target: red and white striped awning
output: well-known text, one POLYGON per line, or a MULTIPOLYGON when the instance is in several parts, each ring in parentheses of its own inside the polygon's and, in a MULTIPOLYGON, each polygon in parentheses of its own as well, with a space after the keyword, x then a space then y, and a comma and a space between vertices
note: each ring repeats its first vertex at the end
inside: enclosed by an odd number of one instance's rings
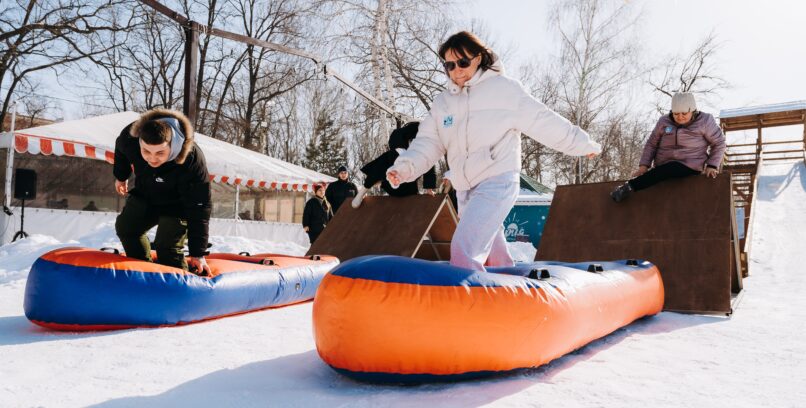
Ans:
POLYGON ((107 149, 93 146, 83 143, 50 138, 38 137, 22 133, 14 133, 14 147, 16 152, 22 153, 79 157, 92 159, 103 160, 111 164, 114 163, 114 152, 107 149))
POLYGON ((224 184, 244 186, 251 188, 256 188, 273 190, 292 191, 313 192, 313 186, 319 184, 326 186, 328 183, 324 182, 307 184, 301 183, 294 183, 272 182, 249 179, 238 178, 211 174, 209 179, 213 182, 224 184))
MULTIPOLYGON (((318 184, 325 185, 335 180, 329 176, 212 138, 196 133, 196 142, 205 154, 212 182, 259 189, 308 192, 313 191, 313 186, 318 184)), ((13 146, 16 152, 21 153, 76 157, 107 161, 114 164, 114 144, 120 130, 137 118, 139 114, 132 112, 125 112, 116 114, 80 120, 59 123, 13 132, 13 146)), ((6 139, 5 146, 10 142, 6 139)))

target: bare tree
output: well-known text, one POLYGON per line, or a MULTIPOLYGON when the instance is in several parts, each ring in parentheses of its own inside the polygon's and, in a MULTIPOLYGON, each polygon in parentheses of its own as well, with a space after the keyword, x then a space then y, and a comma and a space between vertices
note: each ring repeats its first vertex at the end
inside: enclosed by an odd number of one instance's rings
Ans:
MULTIPOLYGON (((559 72, 556 68, 543 66, 536 60, 532 60, 520 69, 520 79, 528 90, 530 94, 550 107, 555 108, 560 105, 560 84, 554 72, 559 72)), ((522 140, 522 171, 542 183, 547 175, 547 170, 552 167, 546 163, 552 159, 557 153, 528 137, 522 140)))
MULTIPOLYGON (((268 146, 271 136, 272 120, 278 116, 275 111, 276 99, 316 76, 315 66, 308 61, 292 56, 252 45, 235 43, 222 48, 231 50, 228 54, 224 53, 215 63, 221 67, 213 70, 213 79, 203 92, 207 97, 202 110, 210 114, 213 120, 203 120, 202 128, 209 128, 214 135, 226 129, 232 142, 257 151, 266 152, 272 150, 268 146)), ((232 2, 234 20, 239 22, 241 32, 248 36, 296 48, 301 48, 303 38, 309 31, 304 23, 306 16, 314 12, 319 6, 318 1, 288 0, 279 1, 257 0, 239 0, 232 2)))
POLYGON ((35 123, 41 119, 55 119, 54 114, 58 110, 56 105, 53 100, 45 97, 39 94, 33 94, 23 98, 22 102, 25 112, 27 113, 28 119, 31 123, 35 123))
POLYGON ((613 0, 564 0, 554 4, 550 14, 551 26, 560 39, 561 53, 557 60, 543 67, 533 66, 530 70, 539 74, 524 77, 524 82, 552 108, 589 133, 602 144, 606 153, 596 160, 580 160, 544 150, 527 143, 524 167, 536 173, 532 175, 539 179, 560 184, 572 182, 576 183, 609 179, 622 176, 622 170, 617 170, 606 161, 611 156, 619 156, 625 153, 620 139, 625 137, 624 130, 633 128, 628 125, 636 121, 634 109, 623 101, 628 100, 630 85, 642 72, 637 56, 639 51, 630 35, 639 17, 630 4, 613 0), (535 163, 546 161, 550 166, 535 163))
POLYGON ((657 97, 655 105, 658 112, 664 113, 669 111, 669 100, 675 92, 691 92, 697 94, 700 99, 708 104, 718 97, 721 91, 730 88, 730 83, 718 73, 717 56, 722 47, 713 31, 702 38, 687 55, 676 55, 663 59, 669 62, 655 68, 649 75, 648 82, 655 92, 657 97))
POLYGON ((343 108, 346 102, 344 93, 340 88, 320 81, 306 83, 310 104, 307 110, 310 136, 305 153, 305 160, 304 164, 308 167, 327 174, 336 175, 338 166, 347 164, 347 152, 345 144, 345 129, 348 123, 347 111, 343 108))
POLYGON ((20 87, 34 87, 37 81, 36 74, 48 70, 58 77, 71 64, 86 59, 93 59, 108 50, 110 46, 98 40, 100 33, 124 30, 127 22, 116 21, 110 10, 127 0, 111 0, 88 2, 76 0, 15 0, 2 3, 0 22, 0 90, 3 101, 0 111, 0 124, 3 121, 13 96, 20 87))
POLYGON ((88 77, 98 72, 102 82, 100 95, 87 95, 103 101, 110 101, 117 109, 142 111, 158 107, 177 108, 183 96, 182 65, 184 58, 184 40, 181 28, 172 21, 150 8, 138 3, 130 3, 116 8, 115 12, 119 14, 130 13, 130 25, 129 30, 109 33, 103 37, 103 41, 111 46, 94 61, 97 65, 84 65, 82 69, 88 77))
MULTIPOLYGON (((339 50, 356 69, 356 82, 394 110, 416 117, 427 112, 432 99, 444 88, 444 76, 435 50, 451 27, 452 18, 443 10, 449 10, 453 2, 438 2, 434 0, 337 0, 331 17, 334 35, 331 42, 333 48, 339 50)), ((355 127, 356 139, 349 142, 350 153, 353 160, 366 160, 371 153, 382 151, 388 138, 389 132, 396 124, 389 115, 371 106, 360 103, 354 108, 355 116, 360 119, 355 127)))

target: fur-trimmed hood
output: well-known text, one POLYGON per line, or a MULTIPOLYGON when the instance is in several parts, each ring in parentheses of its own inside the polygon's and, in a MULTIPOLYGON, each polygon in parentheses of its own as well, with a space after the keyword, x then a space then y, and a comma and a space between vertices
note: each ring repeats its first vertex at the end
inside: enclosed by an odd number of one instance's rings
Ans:
POLYGON ((187 117, 180 112, 172 110, 160 108, 156 108, 148 111, 142 114, 139 119, 132 124, 129 132, 131 137, 139 138, 139 132, 143 125, 150 121, 165 118, 174 118, 179 121, 185 138, 181 151, 174 161, 178 164, 183 164, 193 147, 194 139, 194 131, 192 125, 187 117))

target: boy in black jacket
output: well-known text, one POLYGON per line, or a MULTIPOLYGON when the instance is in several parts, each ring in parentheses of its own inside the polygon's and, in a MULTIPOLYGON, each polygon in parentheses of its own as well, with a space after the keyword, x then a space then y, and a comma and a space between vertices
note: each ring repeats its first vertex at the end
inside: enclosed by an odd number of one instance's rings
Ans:
POLYGON ((116 141, 113 173, 116 179, 115 188, 120 195, 128 195, 125 206, 117 218, 115 227, 127 256, 138 259, 152 261, 150 244, 145 232, 157 225, 155 244, 158 263, 187 270, 204 276, 210 274, 210 269, 204 258, 208 244, 211 209, 210 181, 205 159, 201 150, 194 142, 194 132, 189 120, 179 112, 162 109, 155 109, 145 113, 137 120, 124 129, 116 141), (128 189, 128 179, 133 171, 135 175, 134 188, 128 189), (186 261, 183 250, 187 238, 190 258, 186 261))
MULTIPOLYGON (((386 179, 386 172, 394 163, 401 151, 406 150, 417 134, 420 122, 410 122, 391 132, 388 144, 389 150, 361 168, 362 172, 366 175, 362 188, 358 188, 358 193, 352 202, 352 208, 358 208, 369 189, 380 183, 382 189, 391 196, 401 197, 419 194, 417 182, 402 183, 397 189, 393 188, 386 179)), ((436 187, 436 171, 433 167, 423 175, 423 188, 432 193, 436 187)))

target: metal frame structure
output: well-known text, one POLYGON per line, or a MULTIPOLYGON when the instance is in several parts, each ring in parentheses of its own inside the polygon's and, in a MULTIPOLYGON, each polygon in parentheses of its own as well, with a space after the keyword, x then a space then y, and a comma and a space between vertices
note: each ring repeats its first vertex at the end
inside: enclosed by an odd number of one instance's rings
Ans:
POLYGON ((196 105, 196 88, 198 69, 198 49, 200 32, 210 35, 293 55, 310 60, 322 69, 324 75, 332 77, 383 111, 389 114, 400 123, 413 119, 408 116, 395 111, 376 98, 345 78, 337 72, 330 69, 323 63, 323 59, 315 55, 278 44, 227 31, 218 29, 200 24, 154 0, 138 0, 143 4, 168 17, 182 26, 186 36, 185 47, 186 62, 184 76, 184 96, 183 103, 185 115, 195 124, 197 116, 196 105))

